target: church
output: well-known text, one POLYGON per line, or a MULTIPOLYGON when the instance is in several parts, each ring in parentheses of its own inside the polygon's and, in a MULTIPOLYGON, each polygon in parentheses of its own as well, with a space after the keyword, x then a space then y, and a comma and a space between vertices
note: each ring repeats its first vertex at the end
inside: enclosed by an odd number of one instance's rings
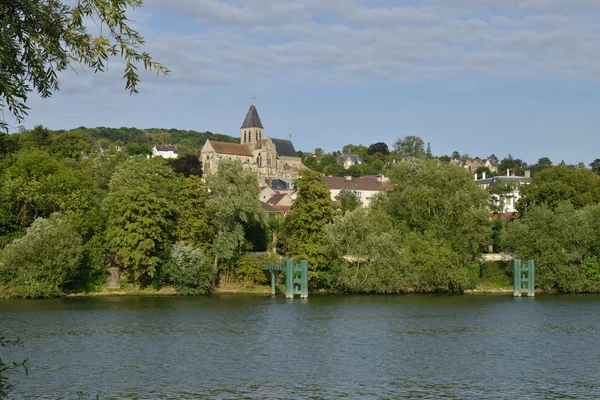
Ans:
POLYGON ((240 144, 207 140, 201 152, 201 158, 204 174, 210 174, 217 170, 219 161, 223 159, 230 159, 239 161, 246 167, 257 173, 259 178, 296 178, 300 170, 305 168, 293 145, 290 140, 270 138, 264 139, 264 128, 262 124, 255 105, 252 104, 240 129, 240 144))

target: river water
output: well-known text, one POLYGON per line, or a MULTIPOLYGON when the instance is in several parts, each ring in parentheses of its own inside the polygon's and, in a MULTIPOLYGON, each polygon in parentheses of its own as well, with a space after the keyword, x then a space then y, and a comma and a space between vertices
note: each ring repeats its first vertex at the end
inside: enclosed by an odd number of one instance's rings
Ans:
POLYGON ((600 296, 539 296, 534 299, 505 296, 312 296, 305 300, 251 296, 175 297, 124 297, 80 298, 0 302, 0 331, 9 337, 20 336, 24 347, 10 352, 10 359, 29 358, 30 375, 13 377, 19 384, 15 398, 78 398, 78 391, 83 393, 82 398, 224 398, 293 399, 322 398, 600 398, 600 296))

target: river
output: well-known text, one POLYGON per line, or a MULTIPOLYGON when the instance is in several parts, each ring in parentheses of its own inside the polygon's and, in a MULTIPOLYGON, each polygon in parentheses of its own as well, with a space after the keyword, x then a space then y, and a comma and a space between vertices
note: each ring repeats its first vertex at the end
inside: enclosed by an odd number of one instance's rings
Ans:
POLYGON ((539 296, 534 299, 505 296, 311 296, 307 300, 246 296, 182 297, 105 297, 18 301, 0 301, 0 331, 11 337, 20 336, 24 346, 9 353, 11 359, 29 358, 30 375, 13 377, 19 386, 15 398, 78 398, 79 391, 87 398, 211 398, 301 399, 310 398, 600 398, 600 296, 539 296))

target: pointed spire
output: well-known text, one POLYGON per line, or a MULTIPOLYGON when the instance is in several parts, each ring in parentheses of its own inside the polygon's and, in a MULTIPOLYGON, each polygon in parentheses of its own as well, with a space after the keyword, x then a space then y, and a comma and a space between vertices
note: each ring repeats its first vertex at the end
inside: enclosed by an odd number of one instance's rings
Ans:
POLYGON ((264 129, 262 125, 261 121, 255 106, 256 105, 252 104, 240 129, 255 128, 259 128, 264 129))

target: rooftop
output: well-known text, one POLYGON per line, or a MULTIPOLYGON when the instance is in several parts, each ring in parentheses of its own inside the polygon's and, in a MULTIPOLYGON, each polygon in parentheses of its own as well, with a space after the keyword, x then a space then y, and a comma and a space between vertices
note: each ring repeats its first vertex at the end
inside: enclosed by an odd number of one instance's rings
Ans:
POLYGON ((254 128, 259 128, 264 129, 259 116, 256 108, 255 105, 251 105, 249 110, 241 127, 241 129, 254 128))

